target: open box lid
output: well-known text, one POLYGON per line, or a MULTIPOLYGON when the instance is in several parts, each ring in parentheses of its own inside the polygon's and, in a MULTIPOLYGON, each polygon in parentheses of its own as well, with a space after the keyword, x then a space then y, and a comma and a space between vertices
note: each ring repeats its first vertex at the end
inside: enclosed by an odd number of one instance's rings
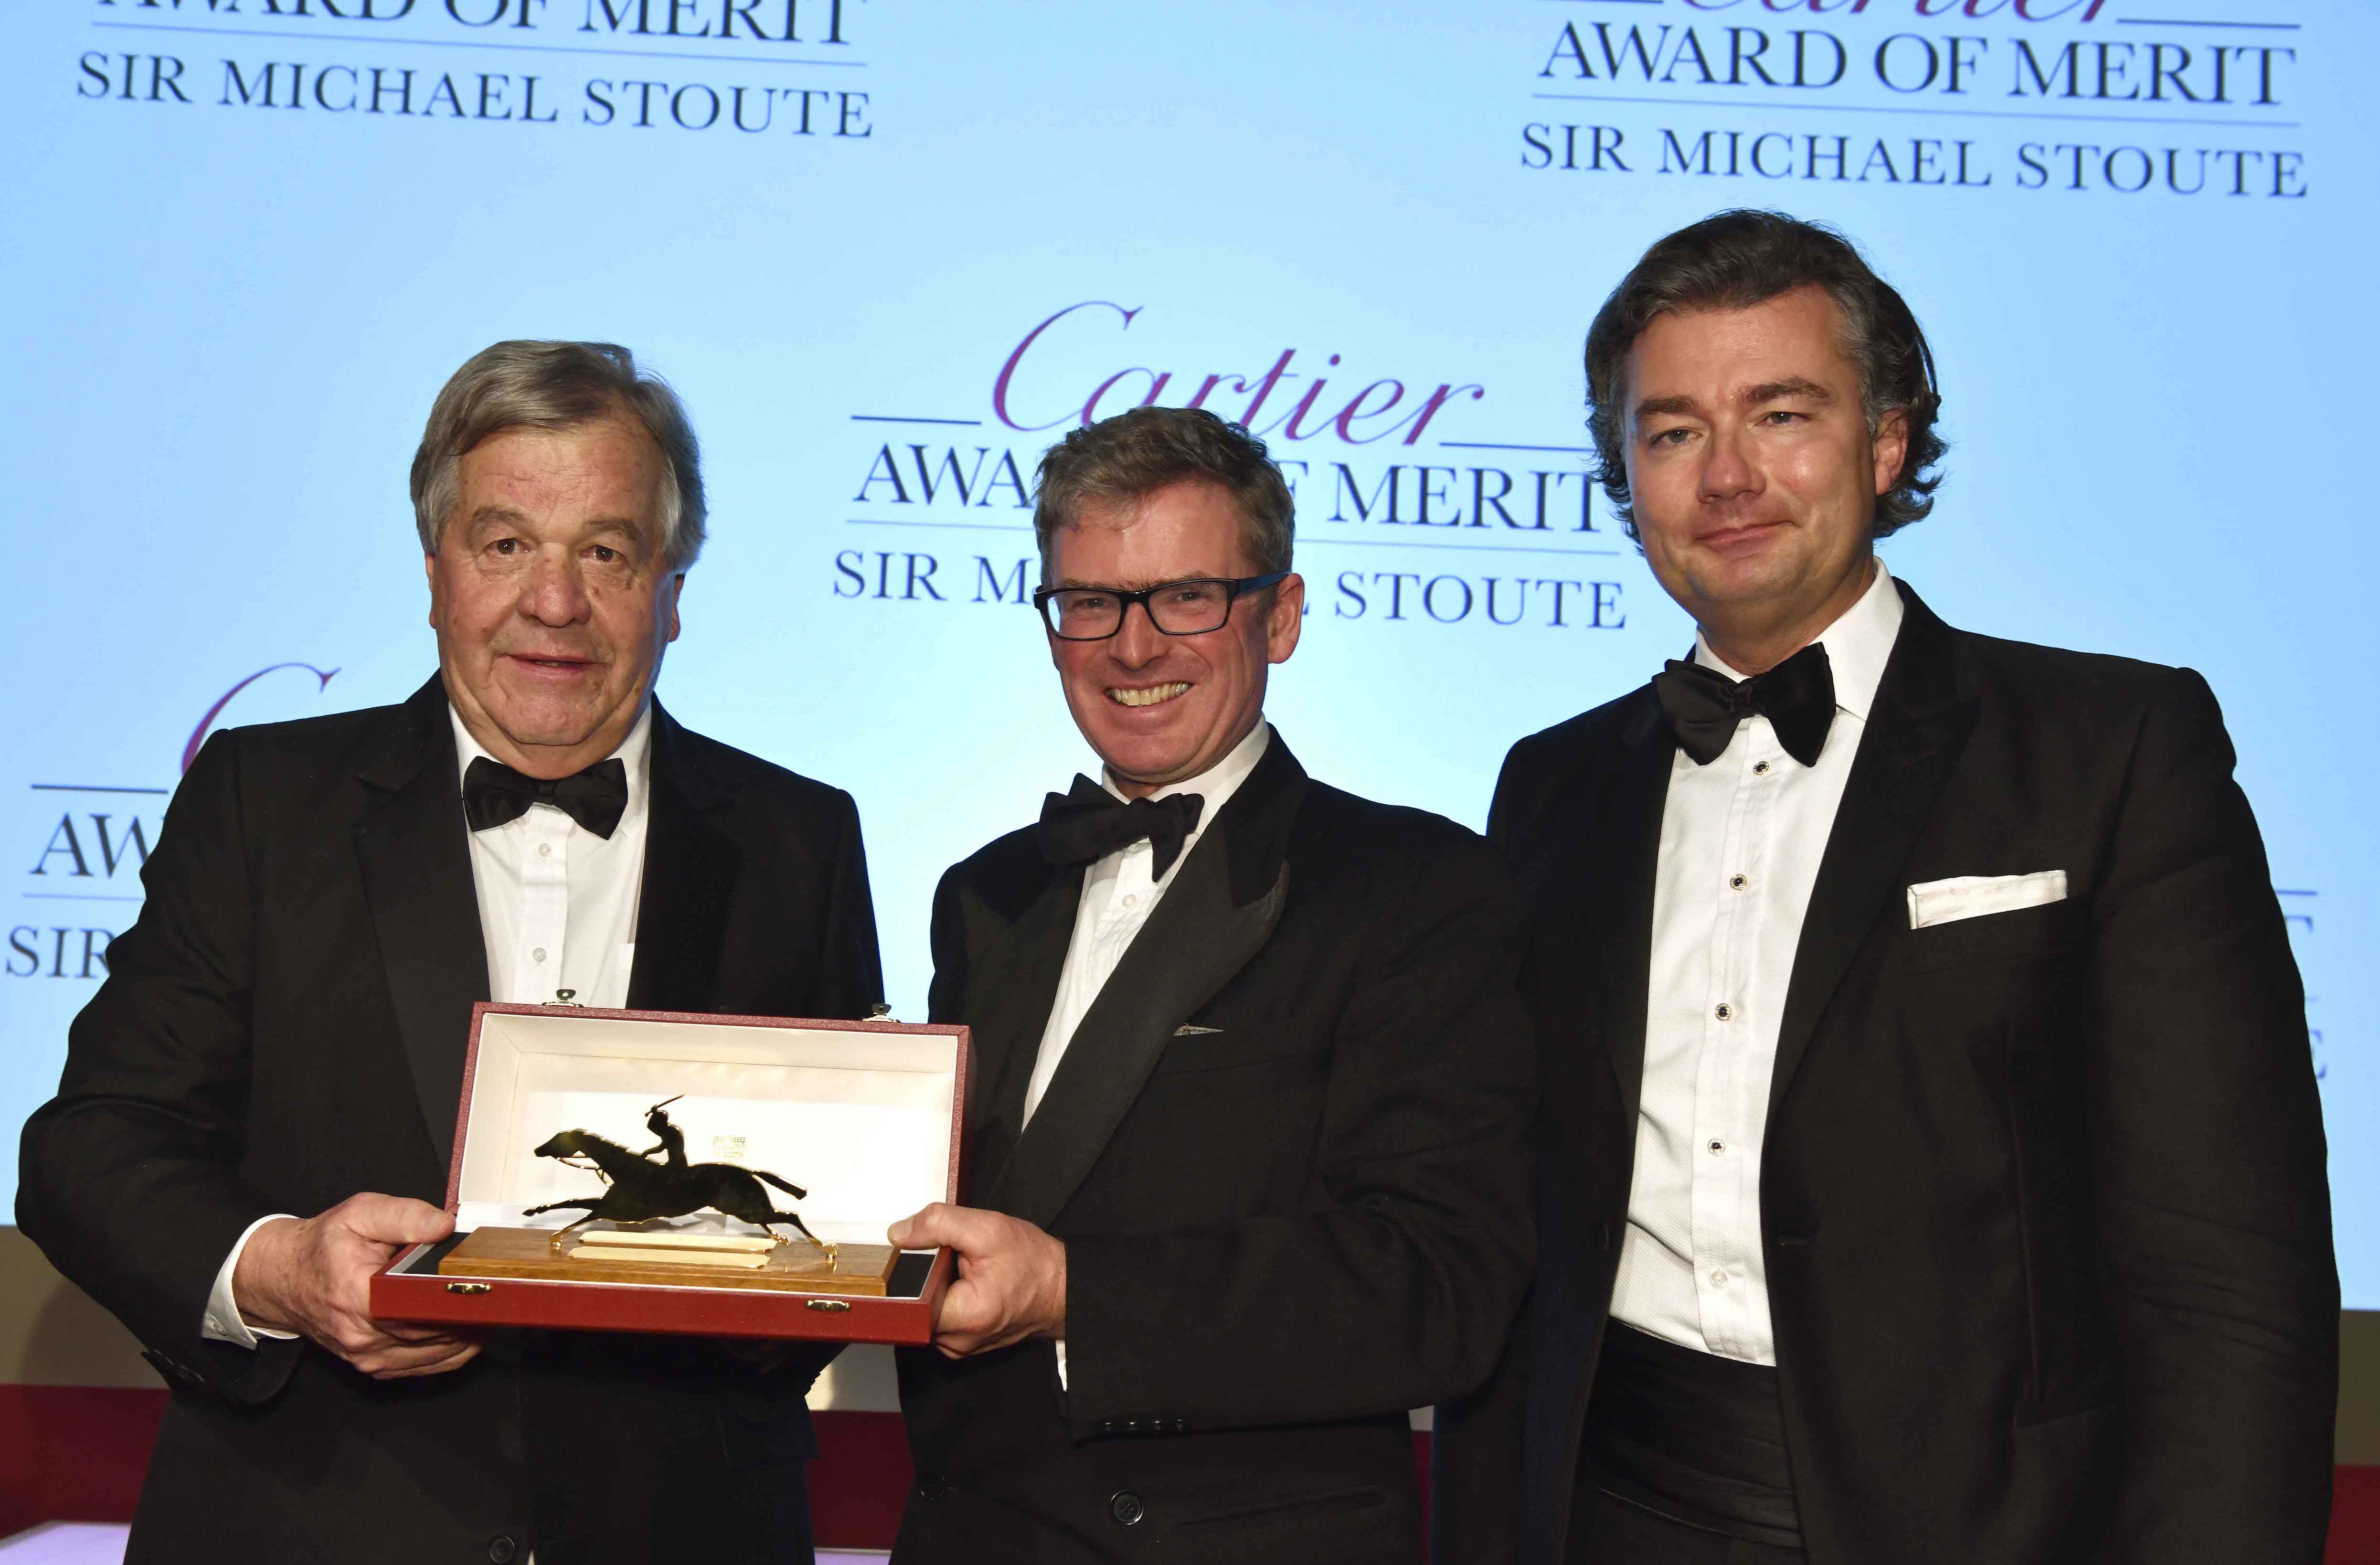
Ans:
MULTIPOLYGON (((561 1130, 586 1129, 640 1153, 654 1143, 644 1123, 648 1110, 665 1099, 692 1162, 728 1162, 771 1172, 808 1192, 791 1207, 828 1243, 884 1244, 886 1227, 931 1202, 957 1200, 968 1034, 963 1026, 765 1018, 481 1003, 475 1006, 446 1201, 462 1231, 487 1226, 561 1227, 581 1214, 574 1208, 526 1219, 523 1207, 601 1194, 597 1175, 535 1154, 537 1147, 561 1130)), ((726 1220, 709 1211, 675 1226, 725 1227, 726 1220)))

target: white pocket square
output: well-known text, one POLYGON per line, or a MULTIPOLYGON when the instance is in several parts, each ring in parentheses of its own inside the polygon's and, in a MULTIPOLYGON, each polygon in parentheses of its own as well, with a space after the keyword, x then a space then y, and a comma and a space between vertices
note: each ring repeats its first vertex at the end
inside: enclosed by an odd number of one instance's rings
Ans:
POLYGON ((1222 1032, 1221 1028, 1188 1024, 1184 1024, 1177 1028, 1173 1036, 1177 1037, 1214 1035, 1222 1032))
POLYGON ((2064 901, 2068 896, 2067 872, 2058 869, 2019 875, 1989 877, 1959 877, 1909 886, 1907 892, 1911 929, 2064 901))

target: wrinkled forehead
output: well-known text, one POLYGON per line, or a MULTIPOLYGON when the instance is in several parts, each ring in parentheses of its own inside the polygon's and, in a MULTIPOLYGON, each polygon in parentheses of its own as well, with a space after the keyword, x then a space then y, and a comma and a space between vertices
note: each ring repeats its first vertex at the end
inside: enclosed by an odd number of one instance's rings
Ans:
POLYGON ((658 538, 657 525, 665 508, 668 476, 666 457, 639 421, 607 419, 558 428, 522 424, 496 431, 463 455, 455 518, 467 524, 493 514, 554 525, 577 526, 612 521, 658 538))
POLYGON ((555 474, 601 470, 631 473, 643 481, 657 481, 669 472, 669 461, 662 446, 641 420, 624 408, 563 424, 527 423, 507 424, 490 431, 458 455, 467 475, 496 467, 527 473, 555 474))

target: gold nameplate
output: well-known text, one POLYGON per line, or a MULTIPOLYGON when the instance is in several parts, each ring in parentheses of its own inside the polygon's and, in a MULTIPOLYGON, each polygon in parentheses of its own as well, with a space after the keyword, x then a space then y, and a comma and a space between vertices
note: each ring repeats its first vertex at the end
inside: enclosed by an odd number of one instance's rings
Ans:
POLYGON ((748 1270, 766 1268, 768 1262, 767 1255, 704 1250, 679 1250, 613 1246, 587 1244, 566 1252, 570 1259, 580 1261, 609 1261, 687 1267, 735 1268, 748 1270))
POLYGON ((596 1231, 574 1235, 559 1254, 552 1248, 553 1231, 488 1226, 474 1231, 439 1262, 441 1276, 711 1287, 884 1297, 898 1252, 888 1244, 840 1244, 832 1259, 805 1242, 773 1245, 762 1236, 596 1231))
POLYGON ((582 1251, 589 1246, 637 1249, 650 1252, 721 1252, 764 1255, 782 1246, 776 1239, 766 1235, 674 1231, 641 1231, 632 1230, 613 1231, 583 1231, 575 1236, 582 1251))

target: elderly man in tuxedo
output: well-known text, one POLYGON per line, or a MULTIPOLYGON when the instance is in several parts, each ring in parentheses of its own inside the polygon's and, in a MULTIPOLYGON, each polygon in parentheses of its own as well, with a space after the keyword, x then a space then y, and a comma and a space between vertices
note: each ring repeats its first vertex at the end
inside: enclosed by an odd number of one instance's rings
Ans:
POLYGON ((696 441, 677 397, 611 344, 505 342, 466 362, 435 401, 411 474, 440 671, 402 704, 212 736, 178 788, 145 873, 146 906, 111 952, 111 976, 74 1024, 60 1092, 25 1127, 18 1219, 57 1267, 125 1321, 173 1387, 132 1533, 132 1561, 480 1561, 808 1560, 806 1388, 822 1355, 738 1356, 706 1341, 557 1333, 471 1335, 372 1320, 367 1279, 399 1248, 451 1231, 443 1209, 472 1003, 479 1000, 833 1017, 863 1015, 880 982, 857 815, 849 796, 686 730, 652 697, 706 523, 696 441))
POLYGON ((2318 1561, 2325 1547, 2338 1312, 2320 1115, 2297 972, 2215 697, 2194 672, 1989 638, 1949 627, 1875 558, 1875 540, 1926 515, 1941 453, 1932 357, 1909 307, 1838 234, 1770 212, 1727 212, 1658 242, 1603 305, 1586 341, 1591 423, 1605 483, 1661 585, 1697 622, 1693 651, 1644 686, 1513 747, 1490 817, 1530 907, 1524 981, 1543 1038, 1540 1264, 1531 1301, 1496 1382, 1439 1421, 1439 1556, 1448 1561, 1902 1565, 1914 1561, 2318 1561))
POLYGON ((1073 432, 1044 459, 1038 509, 1048 644, 1069 710, 1103 768, 944 876, 933 910, 933 1019, 970 1024, 978 1052, 964 1207, 932 1206, 893 1231, 902 1244, 952 1244, 962 1257, 930 1349, 904 1350, 899 1373, 918 1479, 892 1557, 903 1565, 1139 1560, 1416 1562, 1424 1541, 1406 1410, 1470 1389, 1493 1365, 1527 1268, 1525 1118, 1531 1040, 1512 979, 1516 915, 1507 877, 1488 843, 1440 818, 1363 800, 1309 777, 1263 717, 1268 672, 1297 646, 1304 590, 1292 566, 1291 496, 1259 441, 1202 410, 1146 407, 1073 432))

